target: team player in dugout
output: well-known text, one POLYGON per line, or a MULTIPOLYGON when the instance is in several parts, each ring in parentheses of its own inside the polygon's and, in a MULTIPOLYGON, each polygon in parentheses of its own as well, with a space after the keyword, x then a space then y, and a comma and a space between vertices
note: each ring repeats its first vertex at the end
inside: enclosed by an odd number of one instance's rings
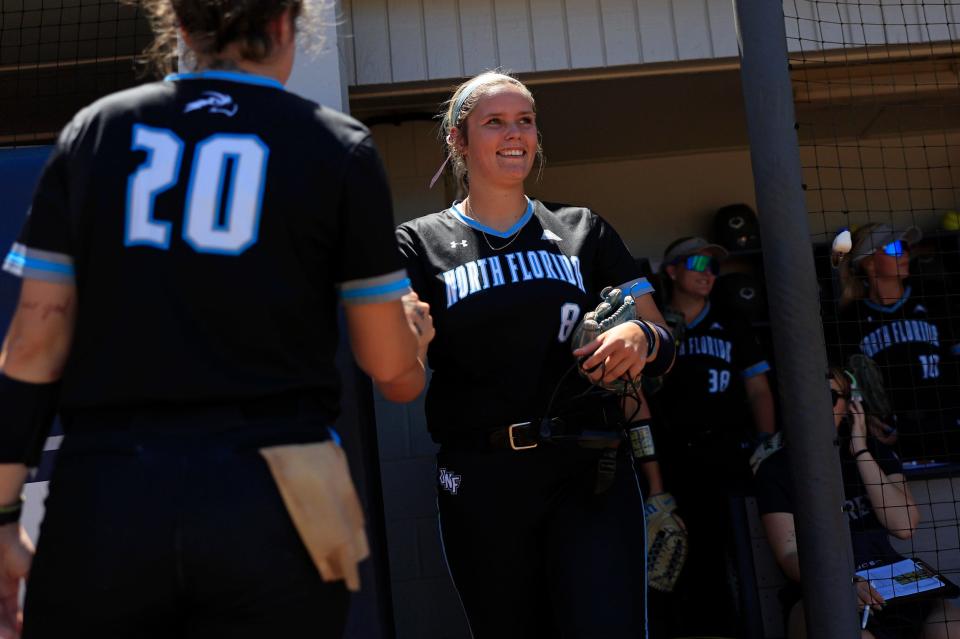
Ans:
MULTIPOLYGON (((840 262, 841 295, 839 320, 836 325, 825 327, 834 360, 847 363, 851 355, 861 353, 876 363, 890 403, 890 414, 882 415, 869 403, 870 395, 866 393, 868 420, 872 431, 893 442, 904 460, 960 459, 960 347, 957 343, 957 315, 942 279, 910 277, 910 247, 922 238, 916 226, 898 230, 889 224, 871 223, 858 228, 853 235, 851 249, 840 262)), ((861 379, 866 392, 871 380, 861 379)))
POLYGON ((525 195, 524 183, 541 152, 534 97, 520 81, 500 73, 485 73, 457 87, 442 117, 446 148, 463 198, 444 210, 403 224, 397 233, 414 289, 431 307, 437 331, 428 356, 433 372, 426 400, 426 423, 439 447, 438 507, 446 559, 475 638, 642 637, 644 629, 643 518, 640 497, 627 446, 618 446, 625 423, 621 397, 609 392, 590 392, 591 382, 606 383, 666 372, 672 362, 672 343, 645 279, 636 277, 635 263, 611 225, 584 207, 546 205, 525 195), (582 314, 598 305, 602 288, 616 284, 636 297, 640 320, 619 325, 571 354, 571 337, 582 314), (615 471, 601 479, 600 458, 615 460, 615 471))
POLYGON ((679 512, 687 526, 690 553, 673 595, 660 608, 676 632, 734 635, 739 631, 733 592, 727 574, 729 550, 727 492, 749 477, 748 459, 752 443, 775 432, 774 403, 766 373, 771 370, 746 319, 712 302, 710 298, 726 250, 699 237, 685 237, 672 242, 666 249, 661 269, 666 311, 679 342, 675 367, 651 399, 657 446, 665 489, 675 496, 679 512), (682 612, 695 608, 704 614, 690 615, 682 612))

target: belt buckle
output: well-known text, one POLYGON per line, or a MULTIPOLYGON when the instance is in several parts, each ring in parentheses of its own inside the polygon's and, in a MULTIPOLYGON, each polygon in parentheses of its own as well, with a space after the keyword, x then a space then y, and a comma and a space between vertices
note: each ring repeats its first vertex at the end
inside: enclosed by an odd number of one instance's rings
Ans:
POLYGON ((519 445, 515 443, 514 434, 514 428, 521 426, 529 426, 532 422, 527 422, 515 423, 508 426, 507 431, 507 437, 510 449, 516 451, 538 448, 538 441, 531 444, 523 445, 519 445))

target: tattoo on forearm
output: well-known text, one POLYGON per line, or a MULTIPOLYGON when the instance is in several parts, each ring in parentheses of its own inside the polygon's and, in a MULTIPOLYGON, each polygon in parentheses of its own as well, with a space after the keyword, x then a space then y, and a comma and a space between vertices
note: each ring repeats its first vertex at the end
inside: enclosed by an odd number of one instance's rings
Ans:
POLYGON ((28 301, 21 302, 21 309, 40 314, 40 319, 45 320, 52 316, 56 316, 65 317, 70 309, 70 302, 56 303, 43 303, 36 301, 28 301))

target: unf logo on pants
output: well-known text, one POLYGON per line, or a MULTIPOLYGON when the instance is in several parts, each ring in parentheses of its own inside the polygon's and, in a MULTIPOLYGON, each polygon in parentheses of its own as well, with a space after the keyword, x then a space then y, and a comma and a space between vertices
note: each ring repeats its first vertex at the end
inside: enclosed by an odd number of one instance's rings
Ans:
POLYGON ((457 495, 460 484, 462 479, 460 475, 451 472, 445 468, 439 468, 439 482, 441 487, 446 491, 452 495, 457 495))

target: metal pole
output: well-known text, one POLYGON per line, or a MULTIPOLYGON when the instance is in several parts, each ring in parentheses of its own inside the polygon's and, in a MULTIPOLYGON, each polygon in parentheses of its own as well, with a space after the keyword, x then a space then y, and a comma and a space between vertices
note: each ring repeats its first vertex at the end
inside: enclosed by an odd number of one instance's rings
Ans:
POLYGON ((856 598, 852 584, 853 566, 848 522, 842 510, 843 487, 825 371, 826 357, 819 308, 819 298, 804 195, 791 82, 789 73, 783 9, 780 0, 735 0, 741 51, 741 71, 765 269, 784 430, 787 438, 796 497, 795 512, 807 637, 853 638, 860 636, 855 612, 856 598))

